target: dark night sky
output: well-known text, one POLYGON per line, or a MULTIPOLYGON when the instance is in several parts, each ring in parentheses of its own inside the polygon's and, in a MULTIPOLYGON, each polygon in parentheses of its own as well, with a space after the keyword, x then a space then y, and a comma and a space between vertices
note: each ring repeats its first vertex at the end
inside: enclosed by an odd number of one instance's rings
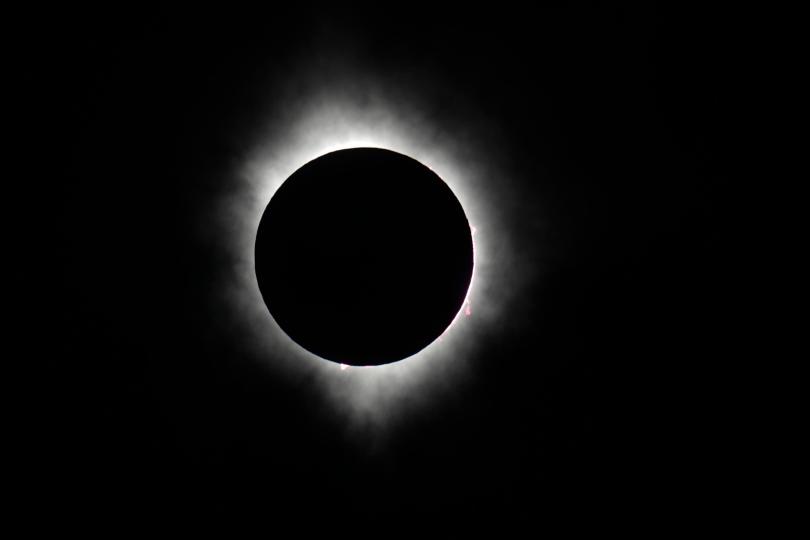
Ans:
POLYGON ((58 274, 51 318, 58 328, 43 362, 41 443, 35 453, 38 504, 55 516, 78 521, 224 518, 338 520, 345 525, 377 515, 393 524, 435 517, 464 525, 480 520, 539 523, 567 512, 586 521, 668 519, 714 512, 713 494, 727 483, 728 459, 721 444, 730 423, 720 389, 734 361, 735 329, 743 316, 737 172, 743 121, 737 116, 740 49, 730 14, 580 5, 574 8, 516 12, 483 7, 475 11, 385 5, 369 11, 345 9, 249 12, 236 11, 72 12, 53 15, 38 28, 26 74, 38 87, 31 96, 46 118, 32 128, 52 151, 41 165, 55 220, 50 267, 58 274), (520 300, 482 340, 458 389, 399 423, 379 446, 367 442, 374 436, 349 432, 322 410, 317 387, 279 376, 249 360, 228 329, 231 316, 215 311, 207 300, 221 261, 201 226, 201 210, 219 196, 247 144, 254 144, 261 114, 290 84, 285 74, 344 50, 351 63, 429 96, 436 116, 462 125, 471 109, 502 144, 492 152, 509 158, 520 201, 543 212, 544 234, 516 219, 508 228, 522 244, 553 253, 532 276, 520 300))

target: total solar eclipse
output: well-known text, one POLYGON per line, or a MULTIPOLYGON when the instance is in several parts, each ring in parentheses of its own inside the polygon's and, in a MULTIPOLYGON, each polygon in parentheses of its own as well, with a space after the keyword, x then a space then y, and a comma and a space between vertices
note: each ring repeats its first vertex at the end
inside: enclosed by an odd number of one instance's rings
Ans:
POLYGON ((346 365, 365 366, 387 364, 412 356, 437 339, 453 321, 464 303, 473 272, 473 248, 471 230, 463 208, 447 184, 427 166, 401 153, 375 148, 355 148, 330 152, 302 166, 279 187, 264 211, 257 232, 255 248, 255 269, 261 295, 276 323, 293 341, 317 356, 346 365))

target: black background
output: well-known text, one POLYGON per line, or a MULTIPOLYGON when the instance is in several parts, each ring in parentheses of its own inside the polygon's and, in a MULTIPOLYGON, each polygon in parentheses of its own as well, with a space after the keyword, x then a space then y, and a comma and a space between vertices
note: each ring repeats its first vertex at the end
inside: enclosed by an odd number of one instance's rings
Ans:
MULTIPOLYGON (((52 216, 34 249, 46 257, 48 335, 32 343, 41 360, 31 500, 43 519, 125 524, 171 518, 202 523, 219 518, 255 518, 273 524, 364 526, 373 515, 392 526, 438 517, 460 527, 487 521, 541 525, 552 518, 571 515, 571 523, 682 523, 717 514, 738 482, 728 433, 740 418, 727 391, 746 339, 737 333, 744 316, 739 168, 745 117, 740 115, 741 39, 733 13, 596 5, 517 11, 492 6, 447 8, 403 4, 370 8, 231 10, 71 11, 38 15, 22 43, 24 77, 34 83, 27 99, 35 118, 21 135, 36 143, 30 159, 31 182, 52 216), (200 207, 218 195, 218 182, 232 172, 261 107, 285 82, 284 73, 328 47, 350 47, 364 69, 397 74, 413 88, 445 97, 446 108, 436 114, 455 115, 454 95, 475 107, 501 135, 521 179, 520 198, 545 208, 557 255, 526 291, 514 315, 522 323, 496 332, 475 352, 464 387, 398 426, 383 446, 371 449, 318 410, 315 387, 292 384, 242 357, 227 333, 214 331, 221 320, 206 302, 207 289, 215 283, 218 252, 199 238, 200 207)), ((511 232, 532 243, 532 230, 513 223, 511 232)))

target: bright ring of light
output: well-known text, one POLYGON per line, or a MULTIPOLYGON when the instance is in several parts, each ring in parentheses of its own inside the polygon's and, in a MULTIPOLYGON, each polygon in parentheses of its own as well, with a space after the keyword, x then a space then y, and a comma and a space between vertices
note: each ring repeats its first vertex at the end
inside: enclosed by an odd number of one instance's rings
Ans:
POLYGON ((218 297, 235 316, 240 339, 249 345, 250 352, 270 369, 291 375, 309 373, 323 386, 335 409, 365 423, 389 419, 392 413, 401 413, 403 403, 415 404, 411 397, 418 384, 419 402, 438 394, 437 389, 456 381, 488 326, 495 324, 524 281, 506 230, 504 211, 513 196, 507 176, 495 169, 496 158, 485 151, 493 142, 469 129, 464 130, 429 119, 417 98, 370 81, 358 95, 355 74, 351 84, 335 81, 299 96, 295 106, 286 103, 270 112, 269 128, 257 138, 255 149, 247 155, 237 181, 218 209, 223 235, 222 249, 226 253, 232 269, 221 290, 225 296, 218 297), (409 156, 429 167, 448 184, 462 205, 473 229, 474 269, 466 300, 455 320, 440 338, 412 357, 392 364, 364 368, 340 366, 319 358, 297 345, 277 326, 265 306, 256 283, 253 250, 257 228, 264 209, 278 187, 302 165, 328 152, 355 147, 374 147, 392 150, 409 156))

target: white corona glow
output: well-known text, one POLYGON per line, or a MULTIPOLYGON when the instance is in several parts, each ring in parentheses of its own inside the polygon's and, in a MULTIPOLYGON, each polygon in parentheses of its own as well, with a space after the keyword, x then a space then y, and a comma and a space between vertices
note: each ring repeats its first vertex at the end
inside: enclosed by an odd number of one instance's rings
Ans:
POLYGON ((437 396, 460 381, 472 350, 478 346, 483 329, 496 323, 519 287, 520 278, 499 205, 511 194, 507 177, 495 169, 485 147, 493 142, 471 131, 437 123, 424 111, 428 108, 417 97, 370 79, 365 82, 355 74, 350 82, 337 78, 329 83, 319 83, 267 112, 267 129, 259 134, 245 157, 235 185, 218 210, 220 222, 226 231, 222 247, 232 265, 223 301, 236 323, 235 330, 252 350, 252 354, 270 370, 321 385, 332 410, 366 426, 388 421, 408 407, 437 396), (304 164, 332 151, 360 147, 388 149, 416 159, 436 173, 452 190, 465 211, 473 236, 474 268, 467 295, 455 319, 440 337, 415 355, 392 364, 351 368, 317 357, 291 340, 276 324, 261 297, 254 270, 254 244, 259 222, 269 201, 283 182, 304 164), (476 305, 474 317, 471 307, 473 300, 476 305))

